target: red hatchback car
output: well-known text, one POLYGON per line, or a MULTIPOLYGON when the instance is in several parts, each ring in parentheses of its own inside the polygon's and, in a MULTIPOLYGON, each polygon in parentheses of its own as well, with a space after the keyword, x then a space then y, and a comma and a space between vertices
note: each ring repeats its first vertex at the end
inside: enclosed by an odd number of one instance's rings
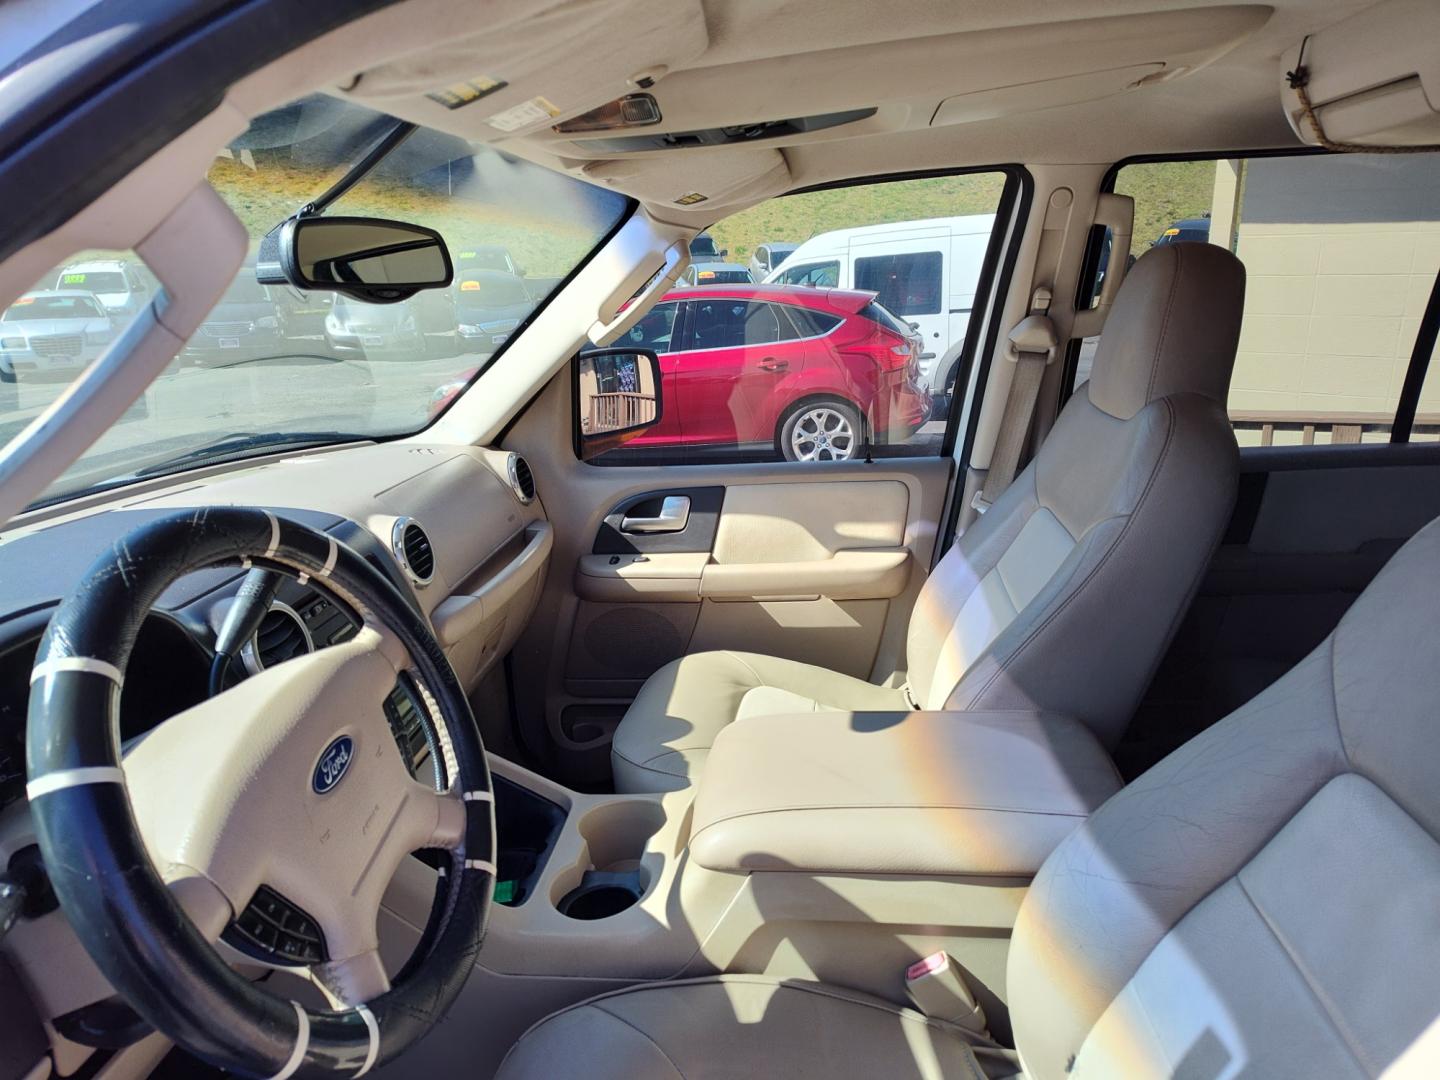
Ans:
POLYGON ((776 451, 789 460, 845 460, 860 454, 863 416, 876 444, 907 440, 930 416, 930 392, 918 383, 919 339, 868 292, 793 286, 738 284, 675 289, 614 344, 650 348, 660 355, 665 405, 661 422, 627 444, 627 448, 693 446, 776 451))

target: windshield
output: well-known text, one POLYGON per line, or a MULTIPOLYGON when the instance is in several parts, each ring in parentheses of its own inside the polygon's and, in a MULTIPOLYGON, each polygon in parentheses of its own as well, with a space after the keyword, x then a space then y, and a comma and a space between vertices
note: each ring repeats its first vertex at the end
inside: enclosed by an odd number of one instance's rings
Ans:
POLYGON ((81 289, 94 293, 114 294, 128 292, 128 286, 122 273, 111 271, 67 271, 61 273, 56 283, 56 288, 68 288, 81 289))
POLYGON ((103 313, 97 302, 86 296, 34 296, 21 298, 0 315, 0 321, 13 322, 25 320, 78 318, 87 319, 103 318, 103 313))
POLYGON ((488 273, 462 273, 458 277, 458 287, 461 295, 459 301, 464 306, 493 308, 528 304, 529 296, 524 283, 517 277, 496 272, 488 273))
POLYGON ((227 289, 221 300, 221 304, 263 304, 270 300, 270 296, 265 286, 258 283, 252 273, 242 272, 227 289))
MULTIPOLYGON (((254 260, 261 237, 319 195, 396 124, 392 117, 317 94, 262 116, 215 159, 207 179, 243 223, 251 239, 249 256, 222 300, 140 401, 52 486, 43 501, 213 461, 289 446, 400 436, 418 432, 437 416, 432 399, 438 389, 482 374, 513 339, 508 332, 474 332, 476 306, 502 306, 511 326, 523 322, 611 232, 632 205, 626 197, 435 130, 419 128, 326 212, 333 215, 373 216, 424 225, 441 233, 458 268, 451 288, 422 291, 403 304, 374 305, 330 294, 255 283, 254 260)), ((43 410, 99 349, 99 345, 79 358, 9 364, 0 350, 0 441, 7 440, 43 410)), ((143 277, 147 269, 133 252, 84 252, 48 273, 35 291, 56 287, 94 294, 124 288, 125 272, 143 277), (101 258, 111 264, 104 271, 85 268, 101 258)), ((119 329, 152 294, 142 292, 130 309, 113 315, 119 329)))

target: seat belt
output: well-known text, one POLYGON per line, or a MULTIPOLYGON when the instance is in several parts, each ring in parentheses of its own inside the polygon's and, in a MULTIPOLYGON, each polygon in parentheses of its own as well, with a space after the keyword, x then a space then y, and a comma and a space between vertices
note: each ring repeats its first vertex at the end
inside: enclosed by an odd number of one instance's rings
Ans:
POLYGON ((1058 336, 1048 313, 1052 298, 1051 289, 1042 285, 1033 294, 1030 313, 1011 330, 1008 336, 1007 358, 1015 364, 997 440, 982 489, 973 497, 971 506, 983 515, 1014 479, 1047 366, 1054 360, 1058 350, 1058 336))

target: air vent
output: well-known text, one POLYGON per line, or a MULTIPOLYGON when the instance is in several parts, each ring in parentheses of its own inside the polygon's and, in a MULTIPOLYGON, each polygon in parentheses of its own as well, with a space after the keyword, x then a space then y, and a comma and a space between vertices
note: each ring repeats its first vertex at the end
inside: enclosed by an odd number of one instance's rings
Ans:
POLYGON ((507 469, 511 486, 516 496, 522 504, 527 505, 532 502, 536 494, 536 488, 532 472, 526 460, 518 454, 510 454, 508 461, 507 469))
POLYGON ((265 615, 251 640, 242 651, 242 659, 253 674, 297 656, 311 652, 314 648, 313 639, 299 614, 289 606, 277 601, 265 615))
POLYGON ((420 524, 412 518, 402 517, 396 521, 392 534, 392 548, 400 564, 414 583, 418 585, 426 585, 432 580, 435 567, 435 557, 429 536, 420 524))

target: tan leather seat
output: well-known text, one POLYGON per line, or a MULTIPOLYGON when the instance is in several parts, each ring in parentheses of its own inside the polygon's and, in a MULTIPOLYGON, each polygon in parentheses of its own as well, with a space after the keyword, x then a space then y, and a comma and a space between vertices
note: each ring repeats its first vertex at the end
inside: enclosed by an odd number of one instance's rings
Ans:
POLYGON ((615 733, 612 760, 617 790, 632 792, 681 789, 693 782, 716 735, 739 715, 776 715, 814 709, 1006 709, 1037 709, 1075 716, 1111 746, 1124 729, 1218 541, 1232 507, 1237 480, 1237 449, 1224 408, 1243 310, 1244 267, 1224 249, 1206 244, 1175 244, 1153 249, 1138 260, 1122 286, 1096 356, 1091 380, 1072 395, 1035 459, 935 567, 916 604, 907 635, 909 690, 882 688, 815 666, 741 653, 695 653, 660 669, 645 685, 615 733))
MULTIPOLYGON (((1314 1078, 1433 1076, 1440 1072, 1440 966, 1433 961, 1440 925, 1440 526, 1436 521, 1401 549, 1326 640, 1284 678, 1114 796, 1048 857, 1020 909, 1008 959, 1007 988, 1019 1058, 1031 1080, 1083 1080, 1090 1077, 1314 1078)), ((840 990, 770 987, 738 990, 721 978, 692 986, 655 986, 592 1000, 543 1020, 518 1044, 499 1073, 505 1080, 728 1077, 975 1076, 959 1031, 840 990)))

